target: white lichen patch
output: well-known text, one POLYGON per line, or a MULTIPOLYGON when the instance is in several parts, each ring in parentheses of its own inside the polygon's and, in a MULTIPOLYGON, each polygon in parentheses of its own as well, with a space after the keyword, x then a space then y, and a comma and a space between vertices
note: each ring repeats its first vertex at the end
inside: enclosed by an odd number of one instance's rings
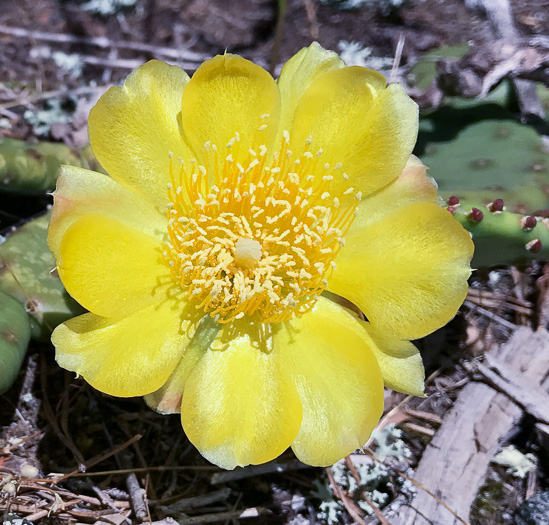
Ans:
POLYGON ((389 457, 395 458, 398 461, 403 461, 411 456, 411 452, 402 439, 402 431, 396 425, 391 424, 380 430, 376 428, 372 433, 371 438, 376 441, 377 447, 375 451, 377 456, 382 460, 389 457))
POLYGON ((389 57, 380 57, 372 56, 372 49, 369 47, 365 47, 359 42, 353 41, 349 42, 345 40, 340 40, 338 44, 339 53, 342 60, 349 66, 357 66, 375 69, 381 71, 390 69, 393 65, 393 59, 389 57))
POLYGON ((118 13, 125 9, 134 7, 138 0, 89 0, 82 5, 83 9, 92 13, 104 16, 117 14, 118 13))
POLYGON ((494 457, 493 462, 506 467, 507 472, 513 476, 520 478, 525 478, 529 472, 534 471, 537 467, 536 457, 532 453, 523 454, 512 445, 502 448, 500 452, 494 457))

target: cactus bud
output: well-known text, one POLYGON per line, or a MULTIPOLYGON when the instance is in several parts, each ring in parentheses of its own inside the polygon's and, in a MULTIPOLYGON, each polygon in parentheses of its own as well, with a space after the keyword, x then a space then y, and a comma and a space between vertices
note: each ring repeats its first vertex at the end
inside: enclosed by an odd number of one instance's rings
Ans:
POLYGON ((534 239, 526 244, 525 247, 528 251, 532 253, 537 253, 541 251, 542 245, 541 241, 538 239, 534 239))
POLYGON ((469 221, 474 223, 478 223, 482 221, 484 217, 484 214, 477 208, 473 207, 471 211, 469 212, 468 217, 469 221))
POLYGON ((537 224, 537 220, 535 217, 531 216, 526 216, 521 219, 521 226, 524 231, 531 231, 537 224))
POLYGON ((455 207, 453 206, 448 206, 447 210, 452 214, 456 213, 455 212, 455 207))
POLYGON ((448 205, 454 207, 459 205, 460 204, 460 200, 459 198, 455 196, 451 196, 448 200, 448 205))
POLYGON ((495 199, 495 200, 487 205, 488 208, 490 212, 495 213, 500 213, 503 211, 504 207, 504 201, 501 199, 495 199))

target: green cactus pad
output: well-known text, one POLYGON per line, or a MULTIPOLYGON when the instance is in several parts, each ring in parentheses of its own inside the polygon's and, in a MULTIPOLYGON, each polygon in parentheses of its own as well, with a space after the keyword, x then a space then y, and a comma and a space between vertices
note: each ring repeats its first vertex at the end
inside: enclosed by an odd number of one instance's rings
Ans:
POLYGON ((448 58, 462 58, 468 51, 469 47, 466 43, 448 46, 443 46, 429 51, 422 56, 410 70, 410 72, 414 86, 423 91, 427 89, 436 76, 436 62, 441 59, 448 58))
POLYGON ((0 247, 0 290, 14 297, 25 306, 31 317, 32 338, 42 340, 49 339, 52 330, 60 323, 73 316, 83 312, 82 308, 70 297, 64 288, 55 270, 55 259, 47 247, 46 238, 50 216, 49 212, 43 216, 29 222, 12 232, 4 243, 0 247))
POLYGON ((549 154, 544 150, 541 138, 531 127, 516 122, 505 108, 496 104, 477 103, 476 105, 458 109, 446 105, 422 120, 416 153, 430 169, 429 174, 437 181, 441 195, 445 198, 455 195, 461 198, 487 203, 501 197, 510 211, 526 214, 549 208, 549 154))
POLYGON ((10 388, 16 379, 22 364, 28 345, 30 337, 30 324, 29 317, 23 305, 16 299, 5 293, 0 292, 0 395, 10 388))
POLYGON ((536 218, 534 227, 530 229, 526 227, 524 216, 505 210, 498 212, 493 212, 489 206, 479 200, 469 200, 461 199, 459 206, 453 208, 453 216, 471 233, 475 248, 475 252, 472 265, 476 269, 504 265, 522 265, 536 259, 540 260, 549 259, 549 220, 541 217, 536 218), (478 221, 479 213, 471 215, 473 207, 481 212, 482 218, 478 221))
POLYGON ((62 144, 42 142, 36 144, 10 139, 0 139, 0 191, 9 192, 15 192, 27 194, 42 194, 55 188, 60 166, 69 165, 97 170, 98 165, 89 146, 79 150, 73 150, 62 144))

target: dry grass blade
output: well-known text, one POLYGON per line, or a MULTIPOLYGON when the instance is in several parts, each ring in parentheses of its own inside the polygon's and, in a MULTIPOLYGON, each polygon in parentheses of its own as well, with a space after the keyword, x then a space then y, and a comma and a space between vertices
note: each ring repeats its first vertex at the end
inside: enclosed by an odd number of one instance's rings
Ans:
POLYGON ((40 381, 43 397, 43 407, 49 424, 62 443, 70 450, 78 464, 78 471, 82 472, 86 470, 85 461, 82 455, 74 443, 69 435, 64 433, 58 424, 56 415, 54 413, 50 403, 48 395, 47 373, 46 369, 47 365, 45 357, 42 353, 40 363, 40 381))
MULTIPOLYGON (((142 436, 138 434, 123 444, 96 459, 89 462, 84 465, 85 469, 86 470, 123 450, 141 438, 142 436)), ((71 472, 53 480, 40 480, 54 483, 58 483, 65 480, 78 474, 82 474, 82 470, 75 470, 71 472)), ((128 472, 134 472, 134 469, 128 469, 128 472)), ((86 473, 85 475, 90 475, 90 473, 86 473)))
POLYGON ((363 513, 359 507, 348 497, 346 493, 338 484, 335 479, 330 467, 325 469, 331 486, 334 494, 337 498, 341 500, 345 508, 354 521, 360 525, 366 525, 363 513))
POLYGON ((426 435, 431 437, 435 435, 435 431, 432 429, 424 426, 409 422, 407 422, 403 425, 405 425, 407 429, 426 435))
POLYGON ((435 424, 439 424, 442 422, 442 418, 436 414, 419 410, 415 410, 408 407, 404 407, 404 411, 411 416, 417 419, 428 421, 435 424))
POLYGON ((496 322, 500 325, 513 331, 517 329, 517 325, 505 319, 498 315, 472 303, 466 300, 463 305, 471 309, 487 318, 496 322))
POLYGON ((396 471, 397 474, 410 482, 428 494, 436 500, 440 504, 452 514, 458 521, 464 525, 470 525, 456 513, 447 505, 439 498, 420 483, 400 471, 396 471))
MULTIPOLYGON (((373 509, 374 513, 382 525, 391 525, 389 521, 385 517, 377 505, 373 501, 365 489, 364 488, 361 492, 362 497, 365 499, 369 506, 373 509)), ((353 462, 351 457, 349 455, 344 459, 347 465, 358 486, 360 487, 362 483, 356 467, 353 462)))

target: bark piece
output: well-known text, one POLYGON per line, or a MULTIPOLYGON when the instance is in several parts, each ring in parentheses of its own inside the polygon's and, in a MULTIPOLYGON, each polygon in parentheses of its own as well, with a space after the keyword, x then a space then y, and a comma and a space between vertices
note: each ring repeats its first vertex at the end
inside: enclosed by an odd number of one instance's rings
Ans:
MULTIPOLYGON (((480 487, 484 481, 488 465, 506 437, 524 414, 522 408, 508 397, 484 383, 473 381, 464 387, 452 409, 445 416, 441 426, 423 454, 414 479, 435 494, 464 520, 468 520, 470 508, 480 487)), ((543 384, 544 390, 549 386, 549 333, 544 330, 536 332, 524 327, 517 330, 509 342, 492 352, 493 356, 510 373, 536 388, 543 384)), ((387 518, 395 525, 458 525, 462 523, 425 491, 418 490, 410 504, 401 507, 393 513, 386 513, 387 518)))
POLYGON ((481 375, 481 381, 485 382, 496 390, 504 394, 521 407, 526 412, 531 415, 541 423, 549 424, 549 395, 543 389, 531 384, 524 375, 520 375, 512 368, 487 355, 484 363, 478 365, 478 370, 481 375))

